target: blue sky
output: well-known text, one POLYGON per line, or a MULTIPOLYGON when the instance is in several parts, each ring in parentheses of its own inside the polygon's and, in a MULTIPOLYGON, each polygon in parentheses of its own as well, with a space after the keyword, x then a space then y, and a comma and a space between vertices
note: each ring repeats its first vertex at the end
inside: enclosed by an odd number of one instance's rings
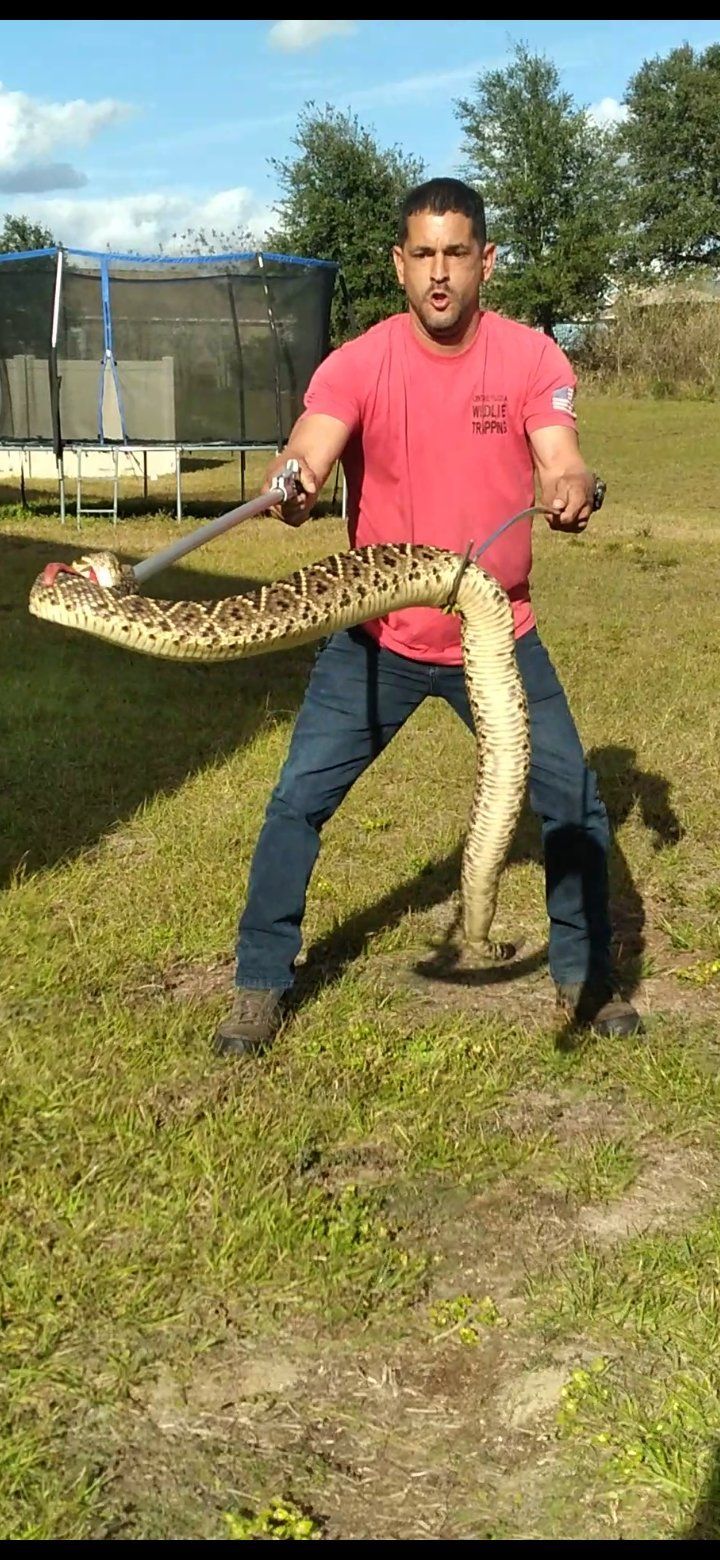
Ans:
POLYGON ((452 108, 482 70, 503 65, 518 40, 552 57, 575 101, 605 118, 617 117, 628 78, 645 59, 687 42, 700 50, 720 38, 720 25, 702 21, 340 21, 4 21, 0 95, 0 211, 22 212, 47 224, 65 245, 156 250, 161 243, 172 249, 171 234, 199 227, 228 231, 245 224, 260 238, 271 218, 277 187, 268 159, 289 154, 298 113, 307 100, 353 110, 385 145, 395 144, 424 159, 430 174, 459 172, 460 130, 452 108))

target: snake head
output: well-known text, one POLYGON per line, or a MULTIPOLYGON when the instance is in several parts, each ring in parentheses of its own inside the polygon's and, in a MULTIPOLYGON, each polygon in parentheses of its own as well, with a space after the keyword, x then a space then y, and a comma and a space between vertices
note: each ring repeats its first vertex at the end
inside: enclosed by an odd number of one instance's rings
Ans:
POLYGON ((54 585, 59 575, 66 575, 83 578, 105 589, 110 589, 127 594, 137 590, 131 568, 121 564, 117 557, 109 551, 104 551, 85 555, 71 564, 53 563, 47 565, 41 576, 41 582, 45 587, 54 585))

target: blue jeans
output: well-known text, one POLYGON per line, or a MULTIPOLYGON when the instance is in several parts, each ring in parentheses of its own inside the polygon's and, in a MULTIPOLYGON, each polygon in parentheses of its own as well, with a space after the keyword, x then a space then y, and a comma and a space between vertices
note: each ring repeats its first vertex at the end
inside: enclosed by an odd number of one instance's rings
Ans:
MULTIPOLYGON (((236 984, 244 988, 288 990, 293 982, 309 881, 318 856, 321 828, 333 815, 353 785, 428 695, 444 698, 473 731, 462 667, 419 662, 379 647, 361 628, 335 634, 318 653, 292 736, 288 756, 270 800, 252 864, 247 900, 238 929, 236 984)), ((609 846, 608 818, 593 774, 588 768, 563 689, 535 628, 517 640, 517 659, 528 697, 531 731, 530 806, 541 822, 549 923, 549 964, 553 980, 562 985, 609 977, 610 933, 607 862, 609 846)))

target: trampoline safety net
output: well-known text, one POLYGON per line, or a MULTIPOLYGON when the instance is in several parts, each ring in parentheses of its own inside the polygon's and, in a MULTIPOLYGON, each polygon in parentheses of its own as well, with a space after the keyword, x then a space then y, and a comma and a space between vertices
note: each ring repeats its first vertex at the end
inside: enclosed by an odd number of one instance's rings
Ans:
POLYGON ((68 250, 48 250, 0 256, 0 444, 71 445, 281 446, 300 412, 307 383, 330 347, 330 311, 338 267, 334 263, 261 253, 184 259, 127 257, 68 250))

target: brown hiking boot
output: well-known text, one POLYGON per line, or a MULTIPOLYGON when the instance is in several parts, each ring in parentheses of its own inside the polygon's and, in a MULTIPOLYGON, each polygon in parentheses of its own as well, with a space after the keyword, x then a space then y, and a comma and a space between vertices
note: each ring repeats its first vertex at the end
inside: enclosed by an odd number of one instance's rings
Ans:
POLYGON ((646 1033, 643 1022, 634 1007, 617 993, 609 982, 595 983, 590 982, 556 987, 558 1008, 575 1029, 590 1029, 602 1037, 619 1037, 646 1033))
POLYGON ((272 1043, 282 1024, 282 991, 277 989, 259 989, 237 988, 235 994, 231 1011, 215 1032, 212 1046, 217 1054, 251 1055, 263 1053, 272 1043))

